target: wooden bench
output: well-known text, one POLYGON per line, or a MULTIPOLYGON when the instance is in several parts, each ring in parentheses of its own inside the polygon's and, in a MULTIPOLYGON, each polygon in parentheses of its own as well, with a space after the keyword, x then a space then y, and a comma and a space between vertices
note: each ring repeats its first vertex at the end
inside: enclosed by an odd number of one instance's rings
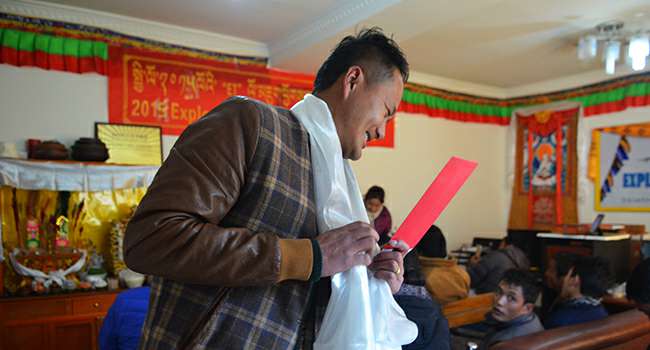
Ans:
POLYGON ((447 319, 449 324, 449 328, 454 328, 483 321, 485 318, 485 314, 491 310, 494 299, 494 293, 485 293, 449 303, 442 306, 442 313, 447 319))

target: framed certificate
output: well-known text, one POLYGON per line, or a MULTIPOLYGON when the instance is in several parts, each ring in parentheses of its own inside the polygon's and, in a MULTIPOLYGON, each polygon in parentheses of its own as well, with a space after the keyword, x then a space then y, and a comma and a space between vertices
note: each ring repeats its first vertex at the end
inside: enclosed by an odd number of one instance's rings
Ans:
POLYGON ((161 128, 157 126, 149 126, 129 124, 114 124, 99 122, 95 122, 95 137, 102 141, 108 147, 109 157, 106 162, 111 163, 138 165, 162 165, 162 135, 161 128))

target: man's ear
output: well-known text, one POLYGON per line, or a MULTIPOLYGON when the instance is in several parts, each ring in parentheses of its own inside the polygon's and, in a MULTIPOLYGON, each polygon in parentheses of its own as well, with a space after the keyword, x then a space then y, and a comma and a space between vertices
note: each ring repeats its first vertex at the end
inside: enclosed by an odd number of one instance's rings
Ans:
POLYGON ((535 307, 533 303, 525 303, 524 306, 524 308, 527 314, 529 314, 534 311, 534 307, 535 307))
POLYGON ((355 65, 348 68, 343 80, 343 94, 346 99, 353 91, 355 91, 358 86, 358 84, 364 81, 364 76, 363 71, 360 66, 355 65))

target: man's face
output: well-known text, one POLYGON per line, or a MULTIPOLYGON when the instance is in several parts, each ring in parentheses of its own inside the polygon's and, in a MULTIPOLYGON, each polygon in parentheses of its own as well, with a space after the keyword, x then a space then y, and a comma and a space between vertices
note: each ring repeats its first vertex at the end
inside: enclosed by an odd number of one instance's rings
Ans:
POLYGON ((404 86, 399 70, 395 69, 391 78, 368 84, 367 77, 360 68, 357 76, 353 78, 357 80, 350 80, 345 76, 344 100, 334 119, 341 144, 343 157, 347 159, 356 160, 361 159, 362 151, 367 145, 369 141, 384 138, 386 123, 393 118, 401 99, 404 86))
POLYGON ((561 288, 561 282, 557 275, 556 259, 550 259, 548 263, 547 267, 544 273, 544 278, 546 286, 551 289, 559 291, 561 288))
POLYGON ((520 316, 528 314, 532 311, 533 307, 531 303, 526 303, 523 294, 521 286, 510 285, 502 281, 499 284, 495 293, 495 298, 492 313, 493 318, 501 322, 508 322, 520 316))

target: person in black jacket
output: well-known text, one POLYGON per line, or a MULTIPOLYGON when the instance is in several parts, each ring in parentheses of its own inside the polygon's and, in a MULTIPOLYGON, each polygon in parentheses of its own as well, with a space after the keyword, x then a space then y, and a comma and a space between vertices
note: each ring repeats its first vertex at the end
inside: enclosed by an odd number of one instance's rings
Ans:
POLYGON ((467 271, 470 276, 471 282, 470 286, 477 294, 495 292, 499 283, 506 270, 515 269, 528 270, 530 266, 530 262, 523 251, 510 242, 509 238, 505 236, 498 250, 490 252, 484 257, 473 256, 470 262, 467 271))
POLYGON ((650 315, 650 258, 647 258, 636 266, 631 274, 626 284, 626 294, 627 298, 637 303, 637 308, 650 315))
POLYGON ((414 250, 404 258, 404 281, 398 293, 394 295, 396 301, 404 311, 408 319, 416 323, 418 330, 418 335, 414 342, 402 347, 403 350, 446 350, 451 349, 451 344, 450 333, 447 319, 442 315, 442 311, 439 303, 433 299, 426 289, 425 284, 425 280, 420 267, 417 255, 414 250))

